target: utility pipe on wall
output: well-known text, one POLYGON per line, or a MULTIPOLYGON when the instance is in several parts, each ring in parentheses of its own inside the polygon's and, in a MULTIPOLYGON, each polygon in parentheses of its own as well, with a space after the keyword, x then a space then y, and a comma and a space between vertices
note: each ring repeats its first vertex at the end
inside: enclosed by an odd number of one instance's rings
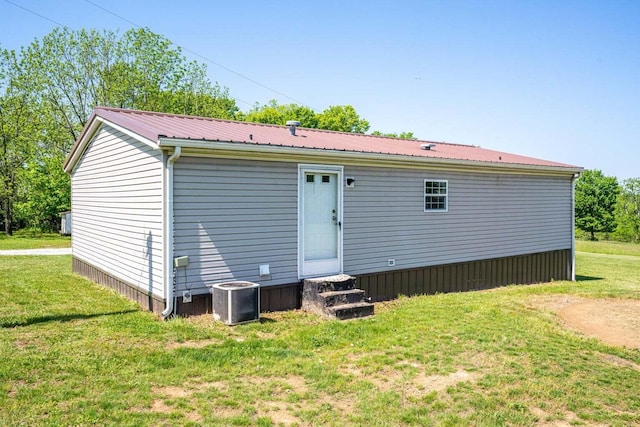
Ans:
POLYGON ((166 221, 167 221, 165 241, 166 243, 164 268, 167 271, 171 270, 171 274, 165 273, 164 277, 165 283, 165 292, 166 308, 161 314, 164 320, 174 312, 174 294, 173 271, 173 231, 174 225, 173 202, 173 169, 175 161, 181 156, 181 146, 176 146, 173 154, 167 160, 167 204, 166 221))

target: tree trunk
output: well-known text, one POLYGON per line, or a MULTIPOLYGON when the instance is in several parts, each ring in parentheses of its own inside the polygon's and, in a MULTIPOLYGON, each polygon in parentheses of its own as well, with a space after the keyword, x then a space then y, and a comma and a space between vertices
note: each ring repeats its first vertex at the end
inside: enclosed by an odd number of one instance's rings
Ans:
POLYGON ((4 213, 5 232, 7 236, 12 236, 12 230, 13 222, 11 204, 10 200, 5 200, 4 213))

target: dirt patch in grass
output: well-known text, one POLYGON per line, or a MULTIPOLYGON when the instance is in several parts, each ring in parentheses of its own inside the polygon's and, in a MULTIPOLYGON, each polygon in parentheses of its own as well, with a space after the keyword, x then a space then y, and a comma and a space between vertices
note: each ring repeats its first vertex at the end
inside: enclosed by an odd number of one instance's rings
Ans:
POLYGON ((409 388, 413 395, 421 395, 435 391, 440 391, 462 382, 473 381, 477 378, 477 373, 471 373, 463 370, 459 370, 455 372, 447 375, 430 375, 428 376, 421 373, 414 378, 411 382, 412 387, 409 388))
POLYGON ((215 389, 220 392, 225 392, 229 390, 229 386, 227 382, 223 381, 208 382, 203 380, 199 377, 195 377, 184 385, 193 392, 207 391, 205 390, 215 389))
POLYGON ((223 344, 223 341, 219 339, 206 339, 202 340, 195 340, 180 342, 171 342, 167 343, 166 348, 172 350, 179 348, 192 348, 197 349, 206 347, 212 345, 219 345, 223 344))
POLYGON ((605 427, 606 424, 586 422, 578 417, 574 412, 566 410, 558 412, 552 414, 538 407, 534 407, 529 410, 537 419, 535 426, 540 427, 571 427, 577 425, 581 425, 593 427, 605 427))
POLYGON ((273 378, 253 376, 249 377, 243 377, 242 380, 245 384, 250 384, 256 388, 267 388, 271 396, 278 399, 286 396, 292 393, 303 394, 307 393, 308 387, 303 376, 289 375, 289 376, 280 378, 273 378))
MULTIPOLYGON (((575 424, 578 419, 577 415, 573 412, 567 411, 560 415, 556 414, 553 415, 544 410, 540 408, 535 407, 530 409, 530 412, 539 419, 535 425, 539 427, 569 427, 575 424)), ((594 424, 587 424, 592 426, 596 424, 594 424)))
POLYGON ((566 327, 590 337, 596 338, 610 345, 640 349, 640 304, 640 300, 620 299, 609 298, 605 299, 593 299, 562 295, 534 298, 531 303, 533 307, 554 311, 562 320, 566 327))
POLYGON ((284 380, 289 386, 291 391, 296 393, 303 394, 307 392, 308 388, 304 377, 300 376, 289 376, 284 380))
POLYGON ((617 366, 622 367, 627 367, 635 370, 640 372, 640 365, 633 362, 614 355, 608 354, 604 354, 600 353, 599 355, 605 360, 617 366))
POLYGON ((156 387, 152 389, 153 394, 162 396, 153 400, 151 404, 150 411, 155 413, 168 414, 173 412, 174 408, 170 405, 166 403, 166 400, 189 397, 192 392, 181 387, 171 386, 166 387, 156 387))
POLYGON ((309 425, 296 415, 296 411, 304 412, 316 410, 321 407, 325 408, 330 407, 337 412, 346 415, 352 414, 355 409, 355 402, 351 399, 336 399, 336 396, 321 393, 310 403, 303 400, 299 401, 294 404, 280 401, 268 401, 264 402, 257 408, 256 415, 259 418, 270 418, 275 425, 282 425, 286 426, 293 425, 309 425))
POLYGON ((417 397, 426 395, 434 391, 439 392, 464 381, 474 381, 479 377, 477 373, 467 371, 460 369, 456 372, 444 375, 427 375, 422 368, 420 364, 414 363, 400 362, 399 367, 406 365, 410 369, 396 369, 392 367, 387 367, 381 371, 368 375, 363 373, 359 368, 351 366, 346 366, 340 371, 354 376, 361 380, 367 381, 373 384, 378 390, 382 391, 403 390, 403 394, 417 397))
MULTIPOLYGON (((303 411, 312 409, 311 406, 305 403, 306 399, 296 399, 296 403, 291 403, 289 397, 292 393, 301 396, 306 394, 309 390, 304 377, 292 375, 278 380, 271 388, 270 393, 271 399, 263 401, 258 407, 256 413, 256 417, 265 417, 270 418, 275 425, 302 425, 304 424, 300 418, 295 415, 295 411, 299 410, 303 411)), ((247 379, 257 386, 267 383, 269 379, 257 377, 247 379)), ((320 399, 315 401, 314 404, 319 404, 320 399)), ((329 402, 329 396, 325 399, 329 402)))
POLYGON ((192 391, 181 387, 171 386, 165 387, 157 387, 152 389, 153 393, 162 395, 169 398, 181 398, 190 396, 192 393, 192 391))
POLYGON ((170 413, 173 411, 171 407, 166 404, 163 399, 155 399, 152 403, 150 408, 151 412, 160 413, 170 413))
POLYGON ((12 383, 14 384, 10 384, 9 390, 7 392, 7 396, 10 398, 15 398, 17 395, 20 389, 25 387, 27 386, 26 382, 22 381, 16 381, 12 383))
POLYGON ((330 407, 337 412, 350 415, 355 409, 355 401, 349 397, 344 399, 325 393, 312 390, 303 376, 290 375, 282 378, 247 377, 242 380, 256 388, 263 388, 268 389, 269 399, 262 399, 255 409, 255 418, 268 418, 276 425, 309 425, 298 414, 316 411, 322 408, 330 407))
POLYGON ((280 402, 268 402, 257 410, 257 417, 268 417, 276 425, 299 425, 303 424, 300 418, 292 414, 290 409, 288 409, 287 404, 280 402))
MULTIPOLYGON (((253 388, 269 388, 270 399, 263 400, 257 405, 255 416, 270 418, 275 425, 304 425, 303 421, 296 415, 296 411, 310 411, 323 404, 330 404, 338 410, 352 411, 353 407, 351 403, 343 405, 339 402, 335 402, 333 397, 322 393, 312 400, 312 404, 306 399, 297 399, 291 395, 304 396, 310 391, 304 377, 292 375, 282 378, 244 377, 242 381, 253 388)), ((173 400, 188 400, 198 393, 215 389, 223 393, 229 390, 231 386, 228 381, 208 382, 197 376, 181 386, 159 386, 152 388, 154 398, 148 411, 155 413, 167 414, 176 411, 173 400)), ((228 419, 242 415, 243 411, 241 407, 228 406, 221 402, 217 402, 213 399, 210 411, 218 419, 228 419)), ((203 418, 197 411, 187 411, 179 409, 185 418, 196 423, 202 422, 203 418)))
MULTIPOLYGON (((186 388, 175 386, 167 386, 163 387, 155 387, 151 390, 154 394, 159 396, 152 401, 150 411, 154 413, 167 414, 174 412, 175 408, 171 405, 167 404, 167 400, 189 398, 193 393, 198 391, 198 389, 186 388)), ((180 409, 179 411, 183 414, 186 419, 192 422, 199 423, 203 421, 203 417, 195 410, 187 411, 180 409)), ((201 383, 200 386, 208 385, 210 383, 201 383)))

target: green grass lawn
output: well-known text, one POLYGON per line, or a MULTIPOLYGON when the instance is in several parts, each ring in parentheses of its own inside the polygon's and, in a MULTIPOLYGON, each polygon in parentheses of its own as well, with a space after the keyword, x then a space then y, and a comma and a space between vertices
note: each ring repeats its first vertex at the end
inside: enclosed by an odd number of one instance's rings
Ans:
POLYGON ((43 248, 66 248, 71 247, 71 236, 63 236, 53 233, 44 233, 32 234, 24 233, 8 237, 4 234, 0 234, 0 250, 30 249, 43 248))
POLYGON ((635 244, 612 241, 600 241, 576 240, 576 250, 583 252, 597 253, 617 255, 625 255, 640 256, 640 244, 635 244))
POLYGON ((261 322, 231 327, 212 322, 211 316, 161 321, 120 296, 70 273, 70 257, 0 257, 0 404, 0 425, 116 425, 120 426, 197 425, 273 426, 278 425, 533 425, 626 425, 640 423, 640 350, 613 347, 565 329, 552 311, 534 308, 531 300, 560 293, 590 297, 640 298, 640 257, 581 252, 577 254, 579 281, 508 287, 488 291, 405 298, 377 305, 375 317, 343 322, 326 320, 298 311, 264 314, 261 322))

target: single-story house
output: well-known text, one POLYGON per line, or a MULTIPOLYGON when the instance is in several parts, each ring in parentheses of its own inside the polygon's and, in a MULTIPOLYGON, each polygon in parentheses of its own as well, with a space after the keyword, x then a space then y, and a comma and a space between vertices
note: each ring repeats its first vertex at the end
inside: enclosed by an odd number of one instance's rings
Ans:
POLYGON ((73 221, 73 270, 136 300, 145 308, 166 315, 211 311, 210 285, 232 281, 258 282, 262 311, 300 307, 301 279, 343 273, 353 276, 374 302, 403 295, 473 290, 515 283, 523 284, 574 278, 574 181, 583 168, 466 145, 410 140, 301 128, 294 122, 281 126, 101 107, 96 108, 63 165, 71 176, 73 221))

